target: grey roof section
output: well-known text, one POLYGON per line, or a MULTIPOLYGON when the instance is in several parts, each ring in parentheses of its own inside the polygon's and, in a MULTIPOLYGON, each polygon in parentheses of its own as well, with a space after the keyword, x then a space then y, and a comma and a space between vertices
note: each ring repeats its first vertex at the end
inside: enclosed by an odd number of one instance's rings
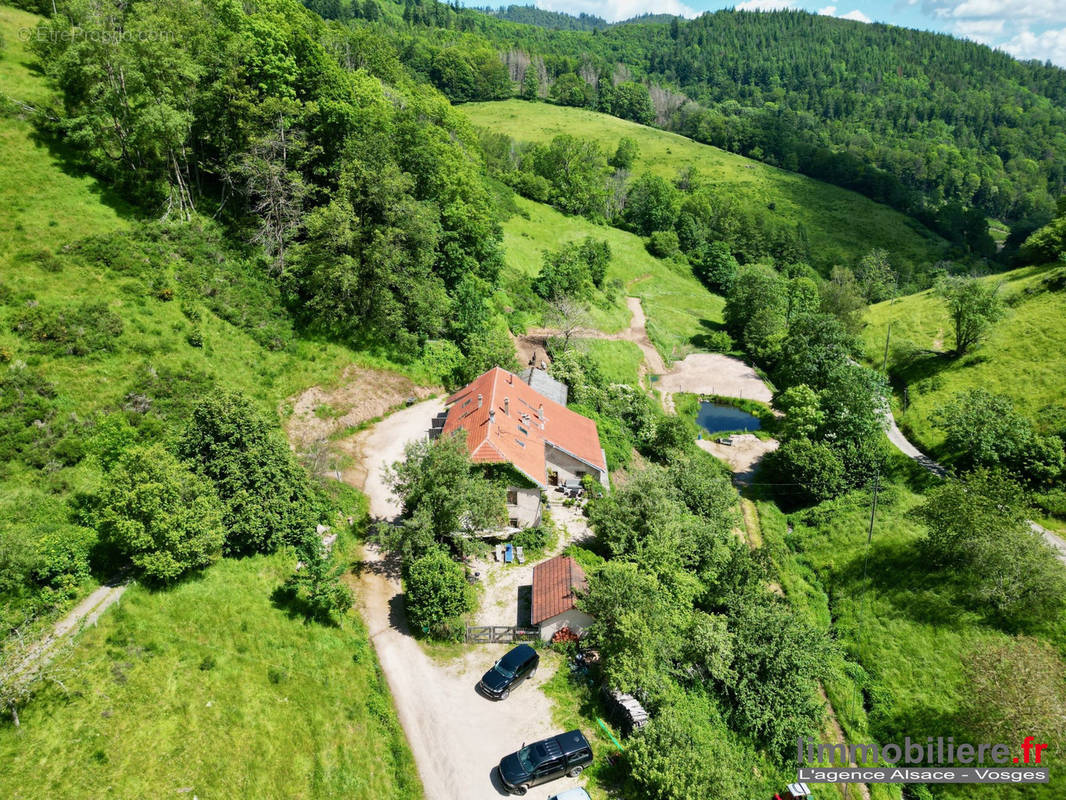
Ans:
POLYGON ((530 367, 519 374, 520 378, 536 391, 542 395, 564 406, 567 406, 568 388, 567 384, 558 381, 551 377, 546 371, 534 367, 530 367))

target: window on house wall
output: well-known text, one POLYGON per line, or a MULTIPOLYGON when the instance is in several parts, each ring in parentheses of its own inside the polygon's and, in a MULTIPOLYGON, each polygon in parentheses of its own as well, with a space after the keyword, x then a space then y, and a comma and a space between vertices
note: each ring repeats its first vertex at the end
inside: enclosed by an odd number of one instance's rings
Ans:
POLYGON ((518 493, 517 489, 508 489, 507 494, 507 503, 515 506, 518 502, 518 493))
POLYGON ((509 521, 511 527, 515 527, 515 528, 519 527, 519 522, 517 517, 512 517, 509 521))

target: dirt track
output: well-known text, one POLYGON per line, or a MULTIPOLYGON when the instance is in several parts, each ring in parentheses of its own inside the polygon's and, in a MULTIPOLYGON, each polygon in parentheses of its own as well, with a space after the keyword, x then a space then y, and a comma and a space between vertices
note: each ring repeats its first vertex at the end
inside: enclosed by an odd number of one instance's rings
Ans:
MULTIPOLYGON (((646 328, 646 319, 640 298, 627 297, 626 302, 631 314, 630 326, 618 333, 605 333, 597 329, 579 329, 573 333, 572 339, 596 339, 634 342, 644 354, 644 362, 642 373, 660 374, 666 371, 665 364, 661 356, 650 340, 646 328)), ((516 354, 520 364, 527 365, 533 363, 538 366, 542 362, 551 363, 546 351, 548 338, 560 335, 560 330, 547 328, 534 328, 521 336, 515 337, 516 354)))
MULTIPOLYGON (((551 703, 538 687, 551 677, 551 660, 546 658, 534 679, 519 687, 505 702, 493 703, 474 692, 481 674, 508 648, 503 645, 475 645, 461 658, 444 664, 431 659, 409 632, 403 612, 402 590, 396 562, 385 560, 377 549, 369 545, 356 571, 360 606, 422 779, 426 797, 432 800, 481 800, 506 796, 493 772, 501 757, 527 743, 561 731, 551 721, 551 703)), ((426 435, 430 420, 443 405, 438 398, 398 411, 353 438, 365 466, 365 479, 361 487, 369 497, 371 516, 390 521, 400 510, 383 479, 384 467, 402 458, 404 443, 426 435)), ((566 778, 530 790, 527 797, 543 800, 579 782, 566 778)))

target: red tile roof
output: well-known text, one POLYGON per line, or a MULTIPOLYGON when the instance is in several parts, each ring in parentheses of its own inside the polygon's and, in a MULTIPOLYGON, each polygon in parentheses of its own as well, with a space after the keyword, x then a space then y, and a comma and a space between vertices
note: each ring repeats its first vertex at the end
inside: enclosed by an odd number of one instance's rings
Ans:
POLYGON ((586 577, 582 569, 571 557, 560 555, 535 566, 533 573, 531 624, 537 625, 557 615, 565 612, 575 607, 575 589, 584 592, 588 587, 586 577))
POLYGON ((508 462, 540 486, 548 484, 544 445, 548 444, 606 473, 606 466, 595 422, 538 393, 517 376, 496 366, 447 399, 451 405, 442 432, 447 435, 461 428, 465 430, 467 444, 472 461, 492 463, 508 462))

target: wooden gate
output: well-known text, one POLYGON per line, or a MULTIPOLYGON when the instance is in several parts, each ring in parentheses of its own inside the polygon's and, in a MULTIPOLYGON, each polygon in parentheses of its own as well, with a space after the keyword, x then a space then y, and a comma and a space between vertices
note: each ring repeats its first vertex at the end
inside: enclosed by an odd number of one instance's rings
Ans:
POLYGON ((536 640, 539 636, 539 630, 535 628, 530 628, 515 626, 468 626, 466 630, 466 642, 471 643, 511 643, 519 641, 536 640))

